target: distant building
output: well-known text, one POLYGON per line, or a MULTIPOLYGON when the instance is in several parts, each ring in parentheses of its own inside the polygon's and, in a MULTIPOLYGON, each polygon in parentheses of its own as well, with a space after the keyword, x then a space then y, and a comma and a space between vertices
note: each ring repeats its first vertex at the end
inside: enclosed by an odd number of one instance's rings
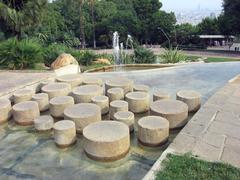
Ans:
POLYGON ((203 43, 207 46, 228 46, 230 47, 232 45, 235 38, 234 36, 230 36, 218 35, 199 35, 200 40, 201 38, 202 43, 203 43))
POLYGON ((240 42, 235 42, 230 46, 230 50, 233 51, 240 51, 240 42))

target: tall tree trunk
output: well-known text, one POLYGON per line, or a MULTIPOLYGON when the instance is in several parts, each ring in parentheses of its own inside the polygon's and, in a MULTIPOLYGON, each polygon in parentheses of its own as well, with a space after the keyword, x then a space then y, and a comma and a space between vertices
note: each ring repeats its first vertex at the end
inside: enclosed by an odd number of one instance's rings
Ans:
POLYGON ((96 48, 96 42, 95 27, 95 18, 94 14, 95 0, 91 0, 90 5, 91 3, 91 12, 92 20, 93 34, 93 48, 96 48))
POLYGON ((83 12, 83 8, 84 0, 79 0, 79 9, 80 13, 79 11, 80 19, 80 35, 81 43, 81 47, 84 48, 86 47, 85 36, 85 32, 84 21, 83 12))

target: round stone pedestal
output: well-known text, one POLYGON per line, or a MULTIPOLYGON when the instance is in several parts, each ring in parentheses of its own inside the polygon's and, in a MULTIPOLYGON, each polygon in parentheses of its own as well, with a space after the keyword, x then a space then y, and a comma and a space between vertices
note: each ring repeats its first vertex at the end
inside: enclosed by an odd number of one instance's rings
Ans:
POLYGON ((135 84, 133 87, 133 91, 138 92, 144 92, 148 93, 150 88, 148 87, 150 86, 139 84, 135 84))
POLYGON ((34 91, 29 89, 21 89, 16 91, 15 91, 13 95, 14 104, 15 104, 26 101, 30 101, 33 95, 34 95, 34 91))
POLYGON ((13 117, 15 122, 20 125, 32 125, 34 121, 34 119, 40 116, 40 112, 38 107, 38 103, 34 101, 27 101, 23 102, 16 104, 12 107, 13 111, 13 117))
POLYGON ((124 90, 124 94, 129 93, 127 92, 132 92, 133 90, 133 81, 126 78, 120 78, 116 77, 112 79, 106 81, 105 88, 106 86, 106 93, 109 89, 114 88, 122 88, 124 90))
POLYGON ((128 102, 120 100, 117 100, 110 103, 110 110, 109 115, 110 113, 110 119, 113 120, 114 118, 114 114, 119 111, 128 111, 128 102))
POLYGON ((76 87, 82 84, 83 79, 82 79, 81 75, 77 74, 70 74, 66 75, 60 76, 56 78, 57 82, 61 82, 70 84, 72 88, 76 87))
POLYGON ((84 150, 89 158, 99 161, 112 161, 117 160, 122 158, 128 153, 130 146, 130 138, 128 126, 124 124, 119 122, 113 121, 102 121, 100 122, 94 123, 88 126, 83 130, 84 142, 84 150))
POLYGON ((67 147, 75 143, 76 141, 76 130, 74 122, 73 122, 69 120, 61 120, 63 121, 56 122, 53 127, 54 131, 54 139, 57 146, 62 148, 67 147))
POLYGON ((124 90, 121 88, 110 88, 112 89, 108 89, 107 92, 107 96, 109 97, 109 101, 111 102, 117 100, 123 100, 124 98, 124 90))
POLYGON ((82 133, 83 128, 87 126, 92 123, 96 122, 101 121, 101 111, 100 107, 94 104, 88 103, 80 103, 65 109, 64 114, 64 118, 67 119, 74 121, 76 125, 76 129, 78 133, 82 133))
POLYGON ((86 85, 82 86, 74 88, 72 94, 73 92, 73 98, 74 96, 75 103, 90 103, 92 98, 96 96, 103 95, 103 88, 97 85, 86 85))
POLYGON ((127 94, 126 95, 126 101, 128 102, 129 106, 129 110, 134 113, 143 113, 148 111, 150 107, 150 98, 148 93, 142 92, 131 92, 127 94))
POLYGON ((103 84, 103 82, 101 78, 89 77, 87 77, 83 79, 83 85, 95 85, 102 86, 103 84))
POLYGON ((92 103, 96 104, 97 105, 101 108, 101 114, 104 115, 108 113, 109 111, 109 98, 106 96, 96 96, 92 98, 92 103))
POLYGON ((125 124, 129 127, 130 132, 132 132, 134 129, 134 124, 135 118, 134 113, 133 113, 129 111, 118 111, 120 112, 116 112, 114 115, 114 120, 117 121, 121 122, 125 124))
POLYGON ((179 91, 176 96, 178 101, 179 100, 182 101, 188 105, 188 111, 191 112, 195 112, 200 109, 201 103, 201 94, 195 91, 187 90, 181 90, 183 91, 179 91))
POLYGON ((55 82, 55 80, 47 80, 40 82, 39 87, 40 89, 46 85, 50 84, 55 82))
POLYGON ((0 124, 1 124, 9 120, 11 116, 11 109, 12 109, 10 100, 8 99, 0 99, 0 124))
POLYGON ((73 97, 67 96, 63 96, 59 97, 56 97, 51 99, 49 105, 50 103, 50 113, 53 117, 58 118, 63 118, 64 116, 64 110, 68 107, 74 105, 74 101, 73 97))
POLYGON ((34 121, 34 126, 36 130, 41 131, 47 131, 52 129, 54 124, 54 119, 50 116, 41 116, 37 118, 34 121))
POLYGON ((51 99, 55 97, 64 96, 68 96, 71 91, 71 85, 67 83, 51 83, 47 85, 46 86, 42 87, 42 92, 47 93, 49 97, 49 99, 51 99))
POLYGON ((153 93, 153 101, 156 101, 166 99, 170 99, 171 97, 172 96, 168 93, 160 90, 153 93))
POLYGON ((48 94, 44 93, 38 93, 40 94, 36 94, 32 96, 32 101, 36 101, 38 103, 39 109, 41 112, 45 111, 49 109, 49 99, 48 94))
POLYGON ((160 116, 165 118, 169 121, 170 125, 170 129, 174 129, 179 128, 183 126, 187 123, 188 113, 188 106, 184 103, 180 101, 176 100, 159 100, 161 101, 156 101, 152 103, 150 107, 151 111, 151 114, 154 115, 160 116))
POLYGON ((156 116, 149 116, 141 118, 138 122, 138 139, 141 144, 148 146, 157 146, 161 145, 167 141, 169 136, 169 121, 164 118, 156 116))

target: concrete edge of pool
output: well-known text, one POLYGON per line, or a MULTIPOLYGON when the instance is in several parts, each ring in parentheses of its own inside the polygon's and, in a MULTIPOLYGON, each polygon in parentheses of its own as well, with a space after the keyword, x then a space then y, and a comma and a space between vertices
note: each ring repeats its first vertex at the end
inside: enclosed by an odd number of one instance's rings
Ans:
MULTIPOLYGON (((202 159, 207 161, 222 162, 228 163, 237 167, 238 165, 231 162, 231 159, 222 159, 223 153, 225 146, 226 136, 222 131, 222 135, 224 143, 219 147, 219 151, 214 152, 217 154, 215 158, 211 156, 213 152, 211 153, 207 152, 213 150, 208 147, 205 153, 201 152, 202 149, 197 146, 205 146, 210 144, 201 144, 206 133, 207 133, 210 126, 216 118, 216 117, 221 110, 218 109, 221 108, 217 106, 215 100, 219 98, 228 91, 227 95, 228 97, 232 98, 232 92, 229 92, 229 89, 239 90, 238 89, 240 86, 240 74, 231 79, 221 88, 210 97, 207 101, 201 108, 191 119, 186 125, 178 134, 175 138, 154 164, 152 167, 144 177, 143 180, 155 180, 157 173, 163 169, 162 163, 166 158, 168 154, 172 154, 181 155, 188 153, 195 155, 202 159), (204 118, 208 119, 204 121, 204 124, 199 122, 204 118), (197 130, 199 132, 193 132, 197 130)), ((223 113, 227 112, 224 108, 223 113)), ((213 138, 215 137, 210 137, 213 138)))

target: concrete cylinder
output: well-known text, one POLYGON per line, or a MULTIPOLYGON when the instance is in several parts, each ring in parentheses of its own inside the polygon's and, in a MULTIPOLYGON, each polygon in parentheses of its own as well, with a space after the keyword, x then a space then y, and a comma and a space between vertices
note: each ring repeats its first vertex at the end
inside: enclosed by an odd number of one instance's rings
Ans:
POLYGON ((114 120, 117 121, 121 122, 125 124, 129 127, 129 131, 132 132, 134 130, 134 126, 135 118, 134 113, 133 113, 129 111, 118 111, 120 112, 116 112, 114 115, 114 120))
POLYGON ((109 98, 106 96, 96 96, 92 98, 92 103, 96 104, 97 105, 101 108, 101 112, 103 116, 104 115, 108 113, 109 111, 109 98))
POLYGON ((124 90, 121 88, 110 88, 112 89, 108 89, 107 94, 108 98, 109 96, 109 101, 111 102, 117 100, 124 100, 124 90))
POLYGON ((67 83, 51 83, 47 85, 42 87, 42 89, 41 89, 43 93, 47 93, 49 97, 49 99, 51 99, 55 97, 66 96, 70 94, 71 90, 71 85, 67 83))
POLYGON ((45 111, 49 109, 49 99, 48 94, 44 93, 39 93, 32 96, 32 101, 36 101, 38 103, 39 109, 41 112, 45 111))
POLYGON ((160 90, 159 90, 153 93, 153 101, 156 101, 166 99, 170 99, 171 97, 172 96, 168 93, 164 91, 160 90))
POLYGON ((47 115, 43 116, 39 116, 38 118, 34 119, 34 126, 36 130, 41 131, 47 131, 52 129, 54 124, 54 119, 50 116, 47 115))
POLYGON ((15 104, 26 101, 30 101, 33 95, 34 95, 34 91, 29 89, 21 89, 16 91, 15 91, 13 95, 14 104, 15 104))
POLYGON ((119 111, 128 111, 128 102, 120 100, 115 100, 117 101, 112 101, 110 104, 110 110, 109 115, 110 113, 110 119, 113 120, 114 120, 114 114, 119 111))
POLYGON ((143 113, 148 111, 150 107, 150 98, 148 93, 144 92, 131 92, 125 95, 127 96, 125 97, 127 102, 128 102, 129 106, 129 110, 134 113, 143 113))
POLYGON ((83 79, 81 75, 79 74, 68 74, 66 75, 60 76, 56 78, 56 81, 59 82, 66 83, 70 84, 72 88, 76 87, 82 84, 83 79))
POLYGON ((124 90, 124 94, 128 94, 126 93, 134 91, 133 90, 133 84, 134 84, 132 80, 127 79, 127 78, 116 77, 108 80, 107 80, 105 84, 106 92, 110 89, 113 88, 122 88, 124 90))
POLYGON ((11 109, 12 111, 11 103, 9 99, 0 99, 0 124, 7 122, 10 118, 12 114, 11 109))

